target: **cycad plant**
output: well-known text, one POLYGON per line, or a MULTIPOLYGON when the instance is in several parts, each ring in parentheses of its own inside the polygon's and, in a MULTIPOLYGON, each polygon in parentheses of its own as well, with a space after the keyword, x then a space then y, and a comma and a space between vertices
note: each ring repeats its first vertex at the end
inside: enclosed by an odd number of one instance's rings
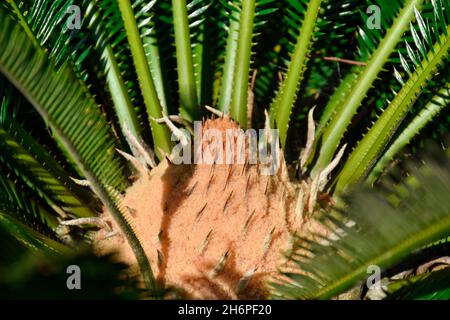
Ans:
MULTIPOLYGON (((398 166, 396 180, 379 177, 399 162, 400 154, 416 152, 428 137, 440 141, 448 129, 450 20, 450 0, 334 0, 171 0, 4 0, 0 5, 0 222, 6 244, 19 240, 2 254, 5 262, 15 260, 17 248, 54 257, 71 257, 86 243, 97 257, 114 253, 114 260, 127 265, 126 274, 135 276, 142 297, 169 297, 212 298, 333 298, 359 284, 374 267, 384 271, 383 297, 447 297, 450 284, 442 280, 449 271, 410 272, 407 279, 391 280, 399 263, 414 260, 417 271, 431 248, 438 252, 450 234, 449 162, 436 155, 417 168, 398 166), (242 162, 238 162, 237 143, 244 136, 242 162), (228 132, 245 134, 231 137, 231 148, 228 132)), ((350 297, 380 296, 371 286, 350 297)))

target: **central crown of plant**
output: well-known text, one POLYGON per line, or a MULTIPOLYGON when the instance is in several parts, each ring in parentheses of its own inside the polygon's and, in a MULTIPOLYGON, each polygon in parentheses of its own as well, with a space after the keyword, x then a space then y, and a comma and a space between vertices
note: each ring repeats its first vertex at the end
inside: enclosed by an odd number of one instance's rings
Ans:
MULTIPOLYGON (((131 155, 124 154, 135 166, 139 176, 121 200, 131 224, 153 266, 157 278, 167 286, 176 286, 191 298, 227 299, 234 298, 264 298, 268 296, 267 279, 278 276, 278 268, 290 269, 286 257, 292 249, 293 237, 314 234, 326 235, 326 231, 312 219, 320 207, 318 200, 324 186, 327 175, 333 168, 328 168, 315 181, 308 178, 291 180, 277 144, 272 145, 265 163, 253 160, 251 135, 245 134, 229 117, 207 120, 202 125, 203 138, 198 145, 198 149, 188 154, 200 153, 202 162, 194 164, 179 164, 178 153, 168 157, 154 169, 149 170, 131 155), (238 145, 244 139, 243 149, 238 145), (245 152, 240 161, 240 152, 245 152), (269 167, 277 167, 272 172, 269 167)), ((99 253, 119 252, 118 259, 130 265, 136 265, 134 253, 122 233, 110 237, 111 231, 108 227, 97 234, 95 245, 99 253)), ((115 230, 120 230, 111 215, 106 211, 101 217, 115 230)), ((258 143, 260 148, 271 143, 270 131, 263 130, 263 140, 258 143)), ((196 145, 186 141, 185 150, 196 145)))

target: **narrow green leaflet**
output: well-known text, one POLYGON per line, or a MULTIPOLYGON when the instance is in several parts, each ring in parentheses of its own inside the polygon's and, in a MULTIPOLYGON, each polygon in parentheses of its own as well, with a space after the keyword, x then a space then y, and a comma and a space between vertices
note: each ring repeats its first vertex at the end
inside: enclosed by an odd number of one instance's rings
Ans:
MULTIPOLYGON (((295 243, 292 252, 288 258, 298 271, 286 270, 281 269, 281 275, 272 285, 274 298, 289 299, 329 299, 347 290, 357 282, 369 276, 368 268, 373 265, 384 268, 399 262, 414 251, 428 244, 450 235, 450 169, 450 154, 444 161, 426 159, 426 166, 410 169, 412 178, 390 191, 375 190, 369 187, 356 189, 346 199, 347 206, 338 211, 327 212, 320 220, 330 233, 328 237, 317 234, 315 241, 299 238, 295 243)), ((389 180, 388 185, 393 184, 389 180)))
POLYGON ((85 88, 81 86, 73 70, 67 65, 63 66, 57 71, 51 61, 41 49, 34 47, 21 27, 9 18, 4 10, 0 8, 0 46, 4 49, 0 54, 0 71, 22 92, 50 126, 54 135, 66 149, 88 181, 91 187, 113 216, 126 236, 136 256, 148 289, 154 288, 154 278, 149 262, 131 226, 117 205, 118 190, 122 190, 126 184, 126 180, 122 170, 122 164, 115 150, 116 145, 105 116, 101 112, 85 88))
POLYGON ((394 158, 414 137, 420 133, 421 129, 431 122, 442 110, 450 105, 450 89, 448 85, 439 91, 430 101, 399 135, 385 152, 371 171, 367 179, 367 182, 373 184, 386 167, 388 163, 394 159, 394 158))
MULTIPOLYGON (((426 86, 428 79, 433 76, 437 69, 448 57, 448 52, 450 48, 450 25, 447 25, 441 32, 433 46, 427 51, 423 43, 416 40, 414 40, 423 58, 419 65, 415 66, 415 70, 409 77, 393 100, 370 129, 351 154, 342 171, 337 181, 336 190, 341 192, 347 186, 356 183, 366 176, 373 167, 386 146, 420 93, 422 88, 426 86)), ((416 34, 414 27, 411 27, 412 34, 416 34)), ((433 32, 438 33, 438 29, 433 32)), ((431 42, 431 37, 427 42, 431 42)))
POLYGON ((347 97, 335 111, 323 132, 322 141, 318 158, 313 170, 313 175, 327 166, 333 157, 347 128, 370 88, 390 56, 398 42, 399 42, 414 16, 414 9, 421 6, 423 0, 408 0, 406 2, 391 26, 366 65, 359 75, 352 88, 348 93, 347 97))
POLYGON ((311 0, 308 4, 304 20, 301 27, 295 48, 290 61, 288 71, 281 85, 277 95, 271 107, 271 111, 272 117, 275 117, 277 126, 279 130, 280 139, 283 146, 285 145, 291 112, 297 96, 308 60, 310 51, 313 41, 313 37, 318 16, 322 0, 311 0))
POLYGON ((12 170, 16 171, 17 175, 39 193, 43 198, 52 203, 61 215, 65 216, 69 213, 81 217, 94 216, 96 213, 93 207, 88 206, 89 203, 93 204, 95 203, 91 197, 71 180, 60 166, 47 152, 43 147, 39 144, 6 113, 0 119, 0 161, 4 163, 12 170))

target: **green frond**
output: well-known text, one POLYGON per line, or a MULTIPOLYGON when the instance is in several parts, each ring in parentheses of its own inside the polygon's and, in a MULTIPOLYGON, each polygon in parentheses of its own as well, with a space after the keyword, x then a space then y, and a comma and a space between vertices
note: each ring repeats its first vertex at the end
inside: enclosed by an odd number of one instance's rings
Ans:
POLYGON ((317 130, 316 137, 319 138, 323 130, 335 111, 338 107, 347 97, 348 92, 349 92, 357 79, 358 77, 359 71, 356 67, 349 72, 348 72, 339 85, 336 89, 334 93, 322 112, 317 130))
POLYGON ((107 299, 127 299, 150 298, 137 287, 137 279, 133 277, 123 277, 123 272, 127 269, 124 264, 115 262, 112 256, 97 256, 88 248, 83 247, 64 255, 37 254, 35 250, 28 250, 19 244, 4 236, 0 228, 0 236, 2 243, 6 242, 8 252, 2 251, 2 259, 6 255, 13 255, 12 259, 3 264, 0 259, 0 299, 14 299, 64 300, 82 299, 91 300, 100 298, 107 299), (66 285, 68 266, 79 266, 82 273, 82 290, 68 290, 66 285))
POLYGON ((450 299, 450 268, 444 268, 446 269, 426 273, 406 278, 401 280, 393 281, 386 289, 387 296, 384 300, 446 300, 450 299))
POLYGON ((33 41, 34 45, 39 45, 35 35, 31 30, 24 15, 22 10, 21 10, 25 5, 23 1, 9 0, 8 0, 1 4, 5 9, 10 10, 13 14, 13 15, 22 26, 29 37, 31 41, 33 41))
POLYGON ((8 115, 8 114, 4 114, 0 119, 0 148, 2 151, 0 155, 0 162, 9 167, 9 169, 15 172, 17 176, 56 208, 62 217, 68 214, 81 217, 94 216, 96 213, 93 206, 94 202, 91 196, 70 180, 66 173, 60 166, 46 151, 42 146, 38 143, 17 123, 8 115), (87 206, 91 202, 91 207, 87 206))
MULTIPOLYGON (((87 0, 83 2, 82 10, 86 13, 81 23, 84 27, 84 38, 86 42, 91 41, 91 44, 87 45, 89 50, 96 51, 99 59, 102 63, 100 70, 102 70, 109 90, 109 94, 113 103, 115 114, 117 117, 120 128, 122 132, 129 132, 138 139, 142 137, 142 127, 139 122, 138 115, 133 104, 131 92, 127 87, 127 82, 122 73, 118 59, 115 51, 120 41, 113 38, 113 34, 120 40, 120 35, 117 35, 113 32, 109 32, 110 28, 110 20, 113 15, 119 16, 115 21, 119 21, 120 15, 116 4, 109 3, 111 9, 115 7, 117 10, 112 14, 104 12, 103 7, 107 1, 103 1, 101 4, 94 6, 87 0)), ((124 135, 132 152, 135 156, 139 157, 139 154, 134 150, 133 145, 128 139, 128 135, 124 135)))
POLYGON ((375 1, 365 1, 366 5, 359 13, 364 23, 361 26, 358 31, 358 55, 362 61, 368 61, 375 52, 379 43, 384 37, 394 21, 395 21, 396 17, 404 4, 404 1, 398 0, 387 1, 381 0, 375 1), (379 25, 374 26, 375 21, 370 19, 369 14, 373 14, 376 12, 370 10, 376 7, 369 7, 372 5, 377 6, 380 10, 381 15, 371 18, 379 18, 379 25))
POLYGON ((234 87, 231 100, 230 111, 231 116, 238 121, 238 122, 243 128, 247 128, 247 102, 249 83, 251 56, 252 45, 254 33, 254 24, 256 4, 256 0, 243 1, 240 15, 239 30, 239 35, 237 41, 236 66, 234 77, 234 87))
POLYGON ((219 108, 234 117, 243 127, 247 127, 247 114, 248 94, 250 79, 250 72, 252 68, 252 51, 259 35, 259 30, 266 22, 268 18, 277 10, 276 1, 272 0, 253 0, 251 1, 229 1, 225 6, 228 10, 229 20, 227 28, 228 34, 225 55, 224 67, 220 89, 219 108))
POLYGON ((373 265, 383 269, 399 262, 414 251, 434 241, 450 235, 450 199, 447 195, 450 191, 450 158, 448 154, 446 160, 426 160, 426 166, 410 170, 411 178, 390 190, 375 190, 371 188, 356 189, 344 199, 348 206, 325 214, 319 220, 330 231, 330 237, 317 236, 316 242, 299 238, 295 243, 293 252, 289 259, 298 270, 294 272, 281 271, 282 277, 273 283, 275 298, 305 298, 328 299, 334 297, 370 275, 368 268, 373 265))
POLYGON ((232 94, 234 86, 233 83, 234 79, 237 50, 237 41, 239 34, 240 7, 236 3, 236 1, 227 2, 227 6, 229 14, 229 22, 226 30, 228 34, 225 53, 223 69, 221 80, 218 107, 222 111, 229 113, 231 104, 232 94))
MULTIPOLYGON (((73 4, 73 0, 58 0, 52 1, 46 0, 33 2, 32 4, 27 1, 7 0, 7 5, 24 29, 33 43, 47 49, 49 55, 55 62, 59 66, 67 60, 72 53, 66 45, 69 38, 68 32, 65 20, 68 16, 68 9, 73 4)), ((81 52, 79 56, 84 56, 81 52)))
POLYGON ((58 240, 56 234, 53 230, 57 225, 56 217, 45 208, 35 201, 31 195, 26 193, 18 188, 19 184, 9 179, 5 175, 5 171, 0 165, 0 228, 6 231, 28 247, 40 251, 60 254, 69 252, 69 249, 58 240))
MULTIPOLYGON (((191 37, 188 12, 188 8, 185 0, 172 0, 172 4, 174 24, 177 65, 180 100, 180 113, 187 120, 192 121, 199 118, 199 112, 200 110, 198 100, 197 85, 194 72, 193 57, 191 43, 191 37)), ((206 7, 201 7, 198 12, 191 13, 191 17, 202 11, 206 7)), ((192 7, 198 1, 192 1, 191 3, 192 7)))
POLYGON ((103 72, 106 78, 119 122, 122 130, 126 127, 131 133, 138 137, 140 136, 140 129, 136 114, 127 92, 116 60, 109 42, 110 38, 106 34, 104 23, 99 17, 98 8, 93 6, 90 1, 86 0, 77 2, 80 6, 80 13, 84 13, 83 18, 80 22, 84 30, 70 30, 67 25, 70 19, 69 10, 75 2, 74 0, 46 0, 33 2, 31 6, 15 0, 8 0, 13 15, 17 17, 30 38, 34 43, 47 51, 50 57, 58 68, 64 64, 72 64, 80 81, 87 83, 95 83, 98 75, 84 66, 88 55, 99 51, 98 58, 104 60, 103 72))
MULTIPOLYGON (((0 223, 0 295, 24 296, 14 289, 16 285, 31 292, 36 285, 44 291, 54 291, 62 266, 80 253, 78 248, 71 248, 58 227, 63 219, 96 216, 100 201, 116 221, 134 253, 146 287, 141 298, 165 298, 156 280, 148 257, 121 200, 134 175, 116 149, 140 156, 133 139, 152 144, 159 159, 170 153, 173 145, 169 127, 154 120, 163 116, 177 114, 191 122, 207 115, 202 107, 207 105, 221 110, 244 128, 264 124, 264 110, 270 109, 270 125, 278 129, 287 163, 295 164, 307 135, 309 160, 297 173, 300 179, 312 179, 326 167, 344 142, 349 146, 325 190, 338 204, 335 208, 318 206, 317 219, 329 233, 294 239, 293 248, 286 253, 287 264, 280 265, 280 274, 271 281, 272 298, 333 298, 367 278, 370 266, 379 266, 388 280, 387 299, 407 298, 426 299, 448 297, 448 270, 396 280, 389 278, 406 264, 410 265, 439 239, 450 239, 450 153, 445 161, 430 158, 418 169, 402 162, 397 176, 385 180, 378 177, 405 146, 413 152, 423 146, 427 136, 439 141, 450 129, 448 110, 449 95, 450 0, 160 0, 0 0, 0 223), (47 280, 35 272, 41 258, 50 259, 54 272, 47 280), (73 4, 81 8, 81 27, 73 30, 67 25, 73 4), (307 115, 313 106, 317 123, 312 149, 307 115), (381 8, 380 27, 371 27, 372 9, 381 8), (86 179, 91 190, 74 184, 70 176, 86 179)), ((88 273, 105 292, 127 287, 102 259, 88 256, 89 265, 105 269, 105 274, 88 273)))
POLYGON ((169 153, 171 149, 170 135, 167 127, 161 124, 159 124, 153 119, 159 119, 162 115, 162 107, 153 80, 144 47, 139 30, 137 21, 130 0, 119 0, 118 2, 124 25, 127 33, 128 41, 133 58, 134 64, 147 112, 150 118, 149 120, 152 129, 153 139, 158 157, 162 157, 160 150, 169 153))
POLYGON ((13 235, 19 241, 31 249, 50 253, 55 254, 66 254, 70 252, 70 249, 64 245, 40 233, 35 229, 28 226, 19 221, 13 217, 12 218, 11 212, 15 212, 13 208, 8 208, 3 205, 0 205, 0 224, 8 233, 13 235))
POLYGON ((414 12, 415 8, 419 8, 424 0, 408 0, 396 16, 391 26, 387 31, 374 52, 354 83, 351 90, 347 94, 347 99, 344 100, 335 111, 329 122, 323 132, 318 158, 313 169, 313 174, 315 174, 329 163, 338 147, 343 136, 354 115, 360 106, 367 93, 388 59, 414 17, 414 12))
MULTIPOLYGON (((287 72, 271 107, 271 118, 275 120, 280 135, 280 139, 283 146, 285 145, 291 112, 294 104, 297 98, 297 94, 299 90, 309 56, 309 52, 312 45, 315 28, 322 2, 321 0, 307 2, 308 3, 301 27, 292 55, 287 72)), ((296 9, 294 5, 292 12, 296 9)), ((299 2, 296 6, 300 6, 299 2)), ((297 8, 297 11, 301 10, 297 8)))
MULTIPOLYGON (((143 1, 134 1, 133 6, 146 55, 148 63, 150 67, 155 87, 164 113, 169 114, 169 106, 172 102, 168 92, 170 88, 167 82, 167 70, 163 69, 164 49, 158 37, 156 22, 157 24, 157 1, 151 1, 147 3, 143 1)), ((119 22, 123 25, 122 21, 119 22)))
POLYGON ((80 84, 71 68, 66 64, 57 71, 54 64, 42 50, 33 46, 21 26, 12 21, 4 10, 0 8, 0 45, 5 49, 0 54, 0 71, 22 92, 50 126, 54 135, 65 148, 86 178, 97 195, 109 210, 126 236, 136 256, 148 288, 154 288, 154 280, 149 262, 132 228, 117 204, 118 190, 123 190, 126 183, 122 170, 122 165, 115 151, 115 142, 105 118, 85 89, 80 84))
POLYGON ((219 71, 221 60, 225 44, 226 32, 224 27, 225 19, 225 14, 223 14, 223 6, 220 1, 208 0, 194 0, 187 4, 188 8, 189 28, 191 36, 191 42, 193 58, 194 73, 198 98, 200 106, 210 105, 211 106, 216 104, 217 97, 214 96, 214 85, 216 73, 219 71))
MULTIPOLYGON (((428 79, 432 77, 436 72, 439 66, 448 60, 448 52, 450 48, 450 21, 446 22, 444 29, 432 30, 434 39, 425 31, 424 22, 418 11, 415 11, 419 26, 425 36, 426 41, 421 41, 415 29, 411 24, 411 32, 413 36, 414 42, 418 50, 415 55, 421 57, 422 61, 416 61, 413 72, 406 62, 402 63, 409 77, 395 97, 351 154, 337 180, 336 190, 341 191, 347 186, 357 182, 364 178, 373 167, 393 135, 403 120, 409 109, 421 92, 422 88, 426 86, 428 79)), ((439 6, 435 9, 442 12, 443 6, 439 6)))

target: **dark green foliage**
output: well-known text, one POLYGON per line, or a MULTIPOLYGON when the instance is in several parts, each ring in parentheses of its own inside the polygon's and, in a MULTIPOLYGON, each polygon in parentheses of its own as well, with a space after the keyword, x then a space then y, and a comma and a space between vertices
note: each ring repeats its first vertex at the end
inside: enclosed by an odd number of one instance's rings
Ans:
POLYGON ((384 180, 385 189, 375 190, 368 188, 359 188, 344 197, 345 203, 335 210, 325 213, 320 219, 322 223, 332 233, 328 238, 318 235, 317 241, 300 238, 296 241, 290 258, 302 272, 283 272, 288 280, 274 284, 274 294, 276 298, 306 299, 311 298, 328 299, 342 292, 369 275, 368 268, 374 265, 382 269, 399 262, 413 252, 428 244, 448 236, 450 231, 450 199, 447 195, 450 191, 450 154, 442 160, 442 154, 435 151, 436 155, 425 160, 425 165, 417 167, 410 166, 409 171, 411 175, 405 182, 398 184, 384 180))
MULTIPOLYGON (((48 292, 44 297, 81 298, 74 291, 58 296, 66 263, 82 263, 91 286, 84 297, 133 298, 137 297, 118 276, 123 267, 86 254, 76 255, 56 231, 61 220, 97 215, 101 201, 114 216, 133 248, 150 292, 141 297, 163 297, 164 293, 157 292, 152 270, 119 200, 121 193, 128 187, 131 170, 115 150, 124 150, 148 165, 136 149, 135 141, 151 146, 160 160, 171 150, 170 130, 154 120, 165 114, 182 115, 188 122, 210 116, 203 106, 208 105, 229 113, 243 127, 261 128, 265 122, 264 110, 270 110, 271 126, 280 129, 282 146, 289 162, 296 161, 305 144, 307 115, 313 106, 317 126, 315 143, 305 173, 312 178, 328 165, 342 144, 347 144, 345 155, 328 188, 330 194, 337 197, 354 183, 375 184, 385 170, 399 159, 399 153, 415 153, 421 150, 430 136, 440 144, 449 129, 449 47, 450 0, 230 0, 26 0, 7 0, 0 3, 0 187, 0 221, 2 248, 0 271, 16 273, 12 280, 0 278, 0 294, 29 298, 39 294, 31 288, 48 292), (367 7, 377 5, 381 10, 381 29, 369 28, 367 7), (72 4, 81 8, 81 29, 70 30, 67 23, 72 4), (88 180, 91 189, 74 184, 71 177, 88 180), (45 252, 45 256, 33 257, 35 252, 45 252), (251 123, 247 117, 252 105, 251 123)), ((363 278, 367 263, 375 261, 383 267, 388 267, 406 257, 415 249, 448 234, 448 163, 427 159, 427 166, 420 169, 401 167, 413 177, 406 181, 400 177, 387 183, 389 191, 375 191, 367 187, 346 197, 350 207, 324 213, 323 220, 332 233, 342 229, 346 233, 327 247, 320 242, 298 241, 297 246, 320 256, 306 257, 299 254, 292 257, 309 274, 305 275, 288 274, 294 282, 278 287, 274 297, 293 298, 330 298, 363 278), (414 237, 414 243, 405 244, 405 238, 414 237), (359 229, 344 224, 353 220, 359 229)), ((444 270, 396 284, 390 293, 392 298, 444 298, 449 287, 442 279, 448 272, 444 270)))

